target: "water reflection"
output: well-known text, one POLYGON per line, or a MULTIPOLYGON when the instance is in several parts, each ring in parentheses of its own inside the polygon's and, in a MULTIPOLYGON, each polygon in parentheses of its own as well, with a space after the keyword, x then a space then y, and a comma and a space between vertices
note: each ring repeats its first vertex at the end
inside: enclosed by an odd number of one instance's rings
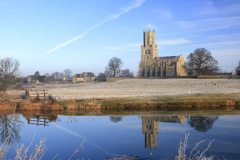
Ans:
POLYGON ((10 136, 8 143, 12 143, 17 142, 19 141, 21 137, 20 136, 21 128, 23 124, 22 120, 21 119, 19 114, 11 114, 9 115, 1 115, 0 118, 0 131, 1 141, 3 144, 5 140, 10 136))
POLYGON ((49 116, 37 115, 30 115, 32 116, 27 116, 25 117, 28 122, 29 126, 31 123, 31 125, 35 125, 40 126, 38 125, 43 125, 45 127, 50 125, 47 125, 51 122, 54 122, 52 121, 56 122, 57 118, 57 115, 49 115, 51 116, 47 115, 49 116))
POLYGON ((200 132, 206 132, 210 129, 212 128, 213 124, 219 117, 217 116, 193 116, 189 117, 187 124, 188 123, 191 127, 200 132))
MULTIPOLYGON (((59 159, 67 159, 85 138, 84 149, 80 154, 76 154, 76 159, 102 159, 107 156, 112 157, 124 154, 131 155, 137 155, 140 157, 149 157, 150 154, 151 159, 170 159, 176 155, 180 139, 184 139, 184 133, 190 133, 190 137, 188 149, 192 149, 196 142, 203 140, 210 141, 214 139, 216 140, 209 151, 207 152, 207 156, 214 155, 221 157, 225 156, 229 159, 237 159, 236 156, 240 156, 239 147, 239 138, 240 128, 239 126, 240 116, 212 116, 208 113, 203 116, 198 117, 199 112, 195 113, 179 112, 182 114, 168 112, 167 115, 163 112, 152 112, 148 113, 144 112, 138 112, 131 116, 129 112, 111 113, 104 112, 96 115, 83 114, 82 112, 71 112, 68 116, 66 112, 33 112, 23 112, 21 118, 26 125, 20 128, 22 143, 31 144, 31 138, 36 131, 35 139, 37 143, 43 137, 47 137, 46 145, 48 146, 49 150, 44 157, 44 159, 52 159, 55 155, 59 154, 59 159), (56 123, 47 123, 56 121, 56 123), (194 116, 188 116, 194 114, 194 116)), ((6 116, 1 116, 0 119, 1 134, 5 124, 7 124, 6 116)), ((202 151, 207 147, 203 145, 198 148, 202 151)), ((191 152, 187 151, 188 155, 191 152)))
POLYGON ((146 135, 145 136, 145 148, 152 148, 156 149, 157 147, 157 136, 159 133, 159 122, 160 122, 179 123, 184 124, 185 120, 185 116, 141 116, 142 122, 142 134, 146 135))
POLYGON ((122 121, 122 116, 111 116, 110 119, 112 122, 117 123, 120 121, 122 121))

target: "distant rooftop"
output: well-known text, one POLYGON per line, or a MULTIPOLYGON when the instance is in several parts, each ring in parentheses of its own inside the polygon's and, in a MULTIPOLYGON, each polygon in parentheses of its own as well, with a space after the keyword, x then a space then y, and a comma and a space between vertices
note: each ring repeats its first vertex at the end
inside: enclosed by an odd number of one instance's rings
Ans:
POLYGON ((83 72, 83 75, 86 77, 96 77, 96 75, 91 72, 83 72))
POLYGON ((181 55, 177 56, 173 56, 159 57, 155 57, 155 59, 173 59, 181 57, 179 56, 181 55))

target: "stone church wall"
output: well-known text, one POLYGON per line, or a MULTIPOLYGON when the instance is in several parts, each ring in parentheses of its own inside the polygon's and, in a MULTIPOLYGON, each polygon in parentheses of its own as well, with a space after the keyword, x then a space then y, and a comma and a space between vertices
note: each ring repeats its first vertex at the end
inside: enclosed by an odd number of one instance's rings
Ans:
POLYGON ((139 66, 139 77, 158 77, 187 76, 187 71, 185 65, 185 61, 183 55, 177 56, 162 57, 158 57, 158 47, 155 43, 155 31, 156 30, 152 31, 148 30, 150 31, 144 31, 143 35, 144 39, 143 45, 141 45, 141 62, 139 66))

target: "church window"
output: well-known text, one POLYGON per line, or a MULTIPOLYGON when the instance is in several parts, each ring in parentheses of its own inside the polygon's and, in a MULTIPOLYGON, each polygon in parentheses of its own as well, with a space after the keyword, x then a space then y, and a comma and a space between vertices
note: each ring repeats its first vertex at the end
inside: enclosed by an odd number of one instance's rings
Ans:
POLYGON ((148 51, 148 54, 150 54, 150 48, 148 51))
POLYGON ((145 50, 145 54, 147 54, 147 50, 145 50))
POLYGON ((148 55, 147 58, 148 59, 149 59, 148 55))

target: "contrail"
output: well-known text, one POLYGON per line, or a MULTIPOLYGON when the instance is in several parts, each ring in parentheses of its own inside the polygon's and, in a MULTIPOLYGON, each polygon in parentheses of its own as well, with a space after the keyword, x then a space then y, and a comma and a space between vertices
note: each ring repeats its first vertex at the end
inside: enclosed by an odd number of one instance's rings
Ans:
POLYGON ((91 145, 101 150, 107 154, 105 155, 111 155, 117 157, 115 156, 120 156, 116 153, 114 153, 109 151, 94 143, 89 141, 87 138, 87 137, 81 135, 71 130, 61 126, 55 123, 50 123, 60 129, 65 131, 68 132, 68 133, 73 135, 82 139, 86 139, 84 140, 89 143, 91 145))
POLYGON ((89 29, 82 34, 71 39, 61 44, 56 46, 52 49, 48 51, 45 54, 44 52, 44 56, 47 55, 52 52, 61 48, 62 47, 67 45, 87 35, 88 33, 89 32, 97 28, 103 24, 109 21, 116 19, 122 15, 122 14, 126 13, 135 8, 137 8, 141 6, 141 4, 145 2, 145 0, 134 0, 131 4, 127 6, 120 9, 121 10, 118 14, 114 14, 106 18, 102 21, 89 29))

